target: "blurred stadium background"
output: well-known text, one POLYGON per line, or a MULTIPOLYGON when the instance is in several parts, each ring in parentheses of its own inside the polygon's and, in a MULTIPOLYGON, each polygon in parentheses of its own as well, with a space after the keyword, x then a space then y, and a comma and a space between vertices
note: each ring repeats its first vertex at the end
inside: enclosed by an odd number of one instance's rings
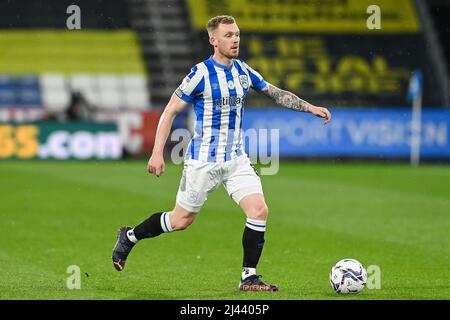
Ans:
MULTIPOLYGON (((410 77, 415 70, 422 70, 424 82, 422 143, 421 154, 423 159, 450 159, 450 149, 448 136, 450 95, 449 68, 449 29, 447 18, 449 7, 445 1, 377 1, 381 9, 381 30, 369 30, 366 25, 368 1, 269 1, 208 1, 204 0, 178 1, 79 1, 81 30, 68 30, 66 24, 73 12, 66 13, 72 1, 1 1, 0 44, 0 122, 15 126, 2 126, 2 145, 0 155, 2 159, 52 158, 57 159, 118 158, 150 154, 156 125, 162 109, 177 86, 193 65, 209 56, 211 51, 204 26, 209 17, 223 13, 235 15, 242 31, 241 58, 261 72, 267 81, 293 92, 317 105, 328 106, 333 112, 334 122, 327 131, 306 117, 296 117, 273 107, 271 101, 255 93, 247 100, 246 127, 280 128, 281 156, 298 157, 370 157, 388 159, 409 157, 411 132, 411 103, 407 98, 410 77), (73 120, 90 123, 89 128, 72 124, 73 120), (33 126, 20 125, 39 120, 47 120, 33 126), (79 135, 80 130, 91 135, 79 135), (22 135, 26 141, 16 140, 22 135)), ((178 118, 175 127, 186 127, 187 112, 178 118)))
MULTIPOLYGON (((349 255, 385 267, 385 291, 364 292, 359 298, 448 298, 450 205, 448 162, 450 158, 450 2, 443 0, 328 0, 320 1, 298 0, 70 0, 0 0, 0 160, 2 240, 6 244, 0 255, 3 268, 0 298, 255 298, 233 292, 236 276, 232 268, 239 272, 241 220, 225 220, 226 211, 238 212, 223 192, 212 195, 203 220, 189 233, 155 240, 162 249, 177 251, 181 238, 186 245, 178 262, 175 257, 157 256, 162 265, 154 266, 141 249, 141 260, 130 261, 129 269, 152 270, 152 276, 137 276, 115 275, 109 260, 116 229, 124 223, 135 224, 155 209, 172 207, 181 169, 168 163, 167 177, 157 183, 145 175, 146 161, 153 147, 157 122, 168 99, 192 66, 212 54, 204 26, 210 17, 222 14, 234 15, 242 32, 240 57, 261 73, 266 80, 332 112, 333 121, 325 128, 319 119, 281 109, 262 96, 252 93, 246 102, 244 128, 272 128, 280 130, 280 157, 293 160, 281 165, 280 175, 265 178, 269 205, 273 213, 273 244, 269 244, 262 267, 269 274, 278 261, 289 270, 274 276, 284 287, 278 298, 334 298, 326 281, 331 264, 349 255), (411 152, 412 128, 411 78, 418 69, 423 75, 420 152, 421 161, 435 163, 414 169, 408 167, 411 152), (218 287, 230 287, 229 292, 216 291, 201 279, 184 279, 183 287, 164 273, 175 265, 208 275, 226 265, 225 277, 218 276, 218 287), (66 266, 74 262, 98 277, 82 285, 91 291, 70 295, 65 288, 66 266), (367 6, 374 4, 381 8, 381 29, 367 29, 367 6), (211 243, 230 254, 211 253, 206 270, 199 265, 210 250, 201 229, 211 227, 211 243), (74 4, 80 8, 81 29, 68 30, 67 24, 74 12, 67 9, 74 4), (221 220, 234 240, 229 247, 223 243, 224 230, 214 226, 221 220), (297 213, 299 205, 286 196, 291 192, 291 197, 300 193, 305 212, 297 213), (315 271, 322 273, 319 288, 312 280, 315 271), (312 268, 296 273, 306 259, 312 268), (140 292, 118 290, 131 284, 140 292), (406 260, 408 274, 400 277, 406 260), (325 196, 317 204, 317 192, 325 196)), ((190 127, 191 109, 177 116, 173 129, 190 127)))

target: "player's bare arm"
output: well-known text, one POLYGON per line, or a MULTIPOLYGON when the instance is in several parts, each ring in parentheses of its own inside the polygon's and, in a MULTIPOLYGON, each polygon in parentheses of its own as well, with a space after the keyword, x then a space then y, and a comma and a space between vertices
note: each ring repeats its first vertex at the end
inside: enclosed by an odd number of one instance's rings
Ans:
POLYGON ((165 108, 160 118, 157 129, 154 147, 153 148, 152 154, 148 162, 147 169, 149 173, 154 174, 158 177, 162 175, 164 172, 165 167, 163 153, 164 147, 170 132, 174 119, 178 113, 182 111, 188 104, 177 96, 173 94, 169 102, 165 108))
POLYGON ((326 108, 315 106, 311 104, 300 98, 291 92, 281 89, 267 82, 267 86, 261 90, 262 93, 277 103, 277 104, 295 111, 304 112, 309 112, 321 118, 325 118, 325 124, 331 121, 331 115, 328 109, 326 108))

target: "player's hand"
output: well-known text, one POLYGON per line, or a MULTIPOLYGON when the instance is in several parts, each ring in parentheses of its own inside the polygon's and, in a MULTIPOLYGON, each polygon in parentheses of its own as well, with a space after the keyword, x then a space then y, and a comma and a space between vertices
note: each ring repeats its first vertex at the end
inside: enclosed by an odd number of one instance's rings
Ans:
POLYGON ((162 175, 164 172, 165 166, 164 159, 162 155, 159 155, 153 154, 150 158, 147 165, 147 171, 152 174, 154 174, 158 177, 162 175))
POLYGON ((310 112, 318 117, 326 119, 324 124, 325 124, 329 123, 331 120, 331 115, 328 109, 323 107, 312 106, 311 108, 310 106, 310 112))

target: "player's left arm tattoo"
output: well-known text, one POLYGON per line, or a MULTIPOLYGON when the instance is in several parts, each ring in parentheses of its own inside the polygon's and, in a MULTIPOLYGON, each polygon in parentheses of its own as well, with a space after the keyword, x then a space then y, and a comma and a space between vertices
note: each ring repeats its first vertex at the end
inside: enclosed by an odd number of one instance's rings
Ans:
POLYGON ((291 109, 295 111, 304 112, 310 112, 310 107, 311 105, 294 94, 288 91, 283 90, 274 86, 267 82, 267 86, 261 90, 262 93, 273 100, 278 104, 287 108, 291 109))

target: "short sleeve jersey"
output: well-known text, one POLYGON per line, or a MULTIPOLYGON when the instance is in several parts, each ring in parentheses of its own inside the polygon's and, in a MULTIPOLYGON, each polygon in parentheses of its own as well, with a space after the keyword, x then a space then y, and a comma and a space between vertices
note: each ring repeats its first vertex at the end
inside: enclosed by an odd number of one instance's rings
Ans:
POLYGON ((184 159, 195 159, 207 162, 221 162, 228 161, 244 153, 242 126, 243 109, 245 97, 251 87, 258 91, 263 89, 267 84, 259 73, 242 61, 235 59, 230 67, 220 64, 211 57, 210 58, 194 66, 174 93, 184 101, 193 104, 196 117, 195 131, 184 159))

